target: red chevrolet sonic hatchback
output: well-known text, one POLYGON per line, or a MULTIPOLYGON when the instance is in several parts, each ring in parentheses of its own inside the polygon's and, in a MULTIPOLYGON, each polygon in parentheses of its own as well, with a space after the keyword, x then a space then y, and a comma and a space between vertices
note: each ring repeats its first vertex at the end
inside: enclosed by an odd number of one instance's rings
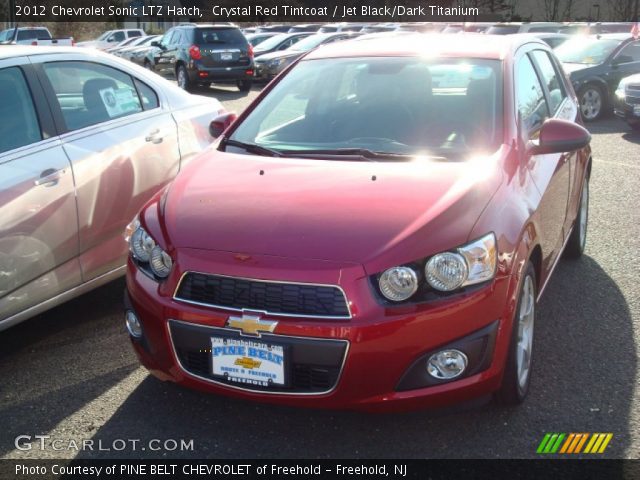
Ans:
POLYGON ((426 36, 338 43, 313 51, 279 76, 223 134, 143 210, 127 231, 131 254, 128 262, 126 320, 133 345, 142 363, 158 378, 228 396, 308 407, 369 409, 397 409, 443 405, 492 392, 502 403, 522 402, 530 384, 536 305, 561 255, 581 256, 586 240, 590 162, 589 133, 583 128, 574 91, 549 47, 537 39, 517 36, 461 35, 452 37, 426 36))

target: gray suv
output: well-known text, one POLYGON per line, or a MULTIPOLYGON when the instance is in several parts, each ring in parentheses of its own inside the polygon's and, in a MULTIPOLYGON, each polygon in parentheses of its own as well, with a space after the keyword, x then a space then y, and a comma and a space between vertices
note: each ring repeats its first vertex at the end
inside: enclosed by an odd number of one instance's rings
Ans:
POLYGON ((152 43, 156 48, 149 51, 144 66, 162 75, 175 77, 179 86, 185 90, 190 90, 197 84, 208 86, 212 83, 235 83, 241 91, 247 91, 251 89, 253 74, 253 49, 245 37, 237 27, 226 25, 201 25, 190 24, 175 27, 167 31, 159 42, 152 43))

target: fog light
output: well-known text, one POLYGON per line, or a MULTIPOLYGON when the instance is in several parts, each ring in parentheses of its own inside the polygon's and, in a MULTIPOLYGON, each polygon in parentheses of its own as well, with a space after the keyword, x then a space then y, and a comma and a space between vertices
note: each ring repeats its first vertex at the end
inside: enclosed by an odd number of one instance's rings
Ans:
POLYGON ((139 320, 133 311, 127 309, 125 316, 126 322, 126 326, 129 334, 135 338, 142 338, 142 329, 141 324, 139 320))
POLYGON ((451 349, 453 350, 443 350, 431 356, 427 362, 427 371, 432 377, 443 380, 449 380, 460 376, 466 369, 468 362, 467 356, 459 350, 451 349))

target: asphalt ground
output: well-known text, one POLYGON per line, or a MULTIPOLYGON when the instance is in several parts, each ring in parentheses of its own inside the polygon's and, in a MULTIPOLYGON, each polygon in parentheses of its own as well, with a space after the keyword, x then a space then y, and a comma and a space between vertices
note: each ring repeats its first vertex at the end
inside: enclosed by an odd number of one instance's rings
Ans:
MULTIPOLYGON (((640 458, 640 393, 638 387, 638 357, 640 334, 640 289, 638 257, 640 250, 640 136, 613 116, 590 125, 594 161, 591 184, 591 206, 586 254, 578 261, 561 260, 540 303, 534 350, 534 372, 529 397, 520 408, 502 408, 486 399, 441 410, 382 415, 298 409, 256 404, 196 392, 156 380, 139 366, 124 329, 122 298, 124 280, 117 281, 1 333, 0 341, 0 458, 487 458, 532 458, 545 432, 609 432, 614 435, 602 458, 640 458), (31 435, 31 450, 17 450, 15 440, 18 435, 31 435), (76 451, 83 440, 93 440, 93 450, 76 451), (48 435, 43 450, 34 435, 48 435), (183 440, 187 448, 173 448, 183 440)), ((234 88, 209 89, 208 93, 220 99, 229 110, 240 112, 258 92, 258 88, 245 95, 234 88)))

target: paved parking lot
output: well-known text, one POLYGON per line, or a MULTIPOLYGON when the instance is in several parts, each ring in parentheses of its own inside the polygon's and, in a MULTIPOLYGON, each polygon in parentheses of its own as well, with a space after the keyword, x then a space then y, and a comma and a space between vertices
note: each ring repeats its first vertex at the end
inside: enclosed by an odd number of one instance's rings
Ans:
MULTIPOLYGON (((637 258, 640 245, 640 136, 614 117, 589 125, 593 135, 594 164, 592 173, 590 222, 586 255, 579 261, 561 261, 542 300, 536 335, 534 372, 529 399, 520 408, 504 409, 484 400, 446 410, 375 416, 345 412, 314 411, 259 405, 198 393, 157 381, 140 368, 127 339, 122 318, 122 294, 125 281, 117 281, 0 334, 0 456, 15 458, 125 457, 320 458, 455 458, 534 457, 536 448, 545 432, 610 432, 614 435, 605 456, 640 458, 640 396, 638 366, 640 331, 640 287, 637 258), (79 453, 73 450, 17 450, 14 445, 16 435, 43 435, 62 440, 61 448, 71 440, 94 439, 95 450, 79 453), (141 449, 151 439, 193 440, 193 451, 113 451, 114 439, 139 439, 141 449), (100 440, 103 450, 96 451, 100 440)), ((209 90, 231 110, 240 112, 258 92, 256 88, 247 95, 230 88, 209 90)))

